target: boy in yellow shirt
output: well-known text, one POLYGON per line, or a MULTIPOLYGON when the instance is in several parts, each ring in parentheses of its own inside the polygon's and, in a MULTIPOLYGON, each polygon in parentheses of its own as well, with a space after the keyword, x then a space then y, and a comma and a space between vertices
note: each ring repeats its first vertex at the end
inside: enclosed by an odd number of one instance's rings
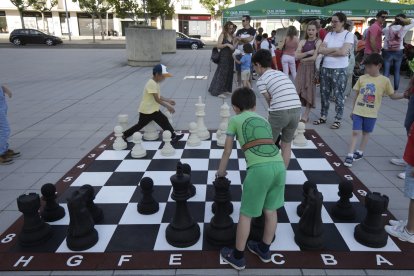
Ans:
POLYGON ((144 88, 143 95, 138 111, 139 113, 139 122, 124 132, 123 135, 124 140, 140 130, 153 120, 156 123, 164 130, 170 131, 172 135, 172 142, 176 142, 182 138, 185 134, 176 134, 168 119, 160 110, 160 106, 165 106, 170 113, 175 113, 175 101, 165 98, 160 95, 160 83, 172 75, 168 73, 165 65, 157 64, 153 69, 153 76, 147 83, 144 88))
POLYGON ((375 53, 368 56, 365 61, 365 75, 361 76, 353 88, 356 94, 351 115, 351 119, 353 120, 353 132, 348 154, 343 164, 348 167, 352 166, 353 161, 357 161, 363 159, 363 152, 368 142, 370 134, 373 131, 381 104, 383 96, 386 95, 393 99, 400 99, 404 98, 404 94, 394 94, 394 90, 389 79, 379 73, 383 63, 383 60, 380 54, 375 53), (359 150, 355 151, 357 140, 361 133, 362 131, 362 138, 359 150))

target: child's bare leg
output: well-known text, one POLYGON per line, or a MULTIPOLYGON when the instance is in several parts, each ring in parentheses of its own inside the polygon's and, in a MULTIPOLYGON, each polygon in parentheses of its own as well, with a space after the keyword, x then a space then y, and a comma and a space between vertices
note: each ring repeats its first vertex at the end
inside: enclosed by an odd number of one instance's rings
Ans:
POLYGON ((243 80, 243 87, 249 87, 250 89, 249 81, 247 80, 243 80))
POLYGON ((306 105, 304 113, 302 117, 303 120, 306 121, 309 119, 309 115, 310 113, 311 107, 309 103, 306 103, 306 105))
MULTIPOLYGON (((359 130, 353 130, 351 141, 349 148, 348 154, 353 154, 355 150, 357 141, 358 139, 359 134, 360 136, 361 131, 359 130)), ((362 145, 362 142, 361 143, 362 145)))
POLYGON ((236 249, 243 252, 245 249, 246 243, 250 233, 251 218, 246 216, 242 214, 240 214, 239 219, 238 226, 237 224, 236 241, 236 249))
POLYGON ((276 210, 270 211, 272 210, 263 210, 263 211, 265 218, 265 224, 263 236, 263 243, 269 245, 271 244, 275 234, 277 225, 277 214, 276 210))
POLYGON ((414 200, 412 199, 410 199, 409 209, 408 214, 408 219, 406 228, 408 232, 413 233, 414 233, 414 200))
POLYGON ((370 135, 371 134, 367 132, 363 132, 360 146, 360 151, 364 152, 362 151, 364 151, 369 140, 370 135))

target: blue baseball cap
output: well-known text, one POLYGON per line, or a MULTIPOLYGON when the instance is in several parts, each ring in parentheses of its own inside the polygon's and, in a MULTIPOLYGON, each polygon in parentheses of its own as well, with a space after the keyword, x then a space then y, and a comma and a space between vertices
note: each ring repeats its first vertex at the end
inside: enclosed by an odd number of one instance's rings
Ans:
POLYGON ((158 64, 153 67, 153 74, 159 74, 164 76, 165 77, 172 77, 172 75, 171 74, 167 72, 167 67, 165 65, 161 64, 158 64))

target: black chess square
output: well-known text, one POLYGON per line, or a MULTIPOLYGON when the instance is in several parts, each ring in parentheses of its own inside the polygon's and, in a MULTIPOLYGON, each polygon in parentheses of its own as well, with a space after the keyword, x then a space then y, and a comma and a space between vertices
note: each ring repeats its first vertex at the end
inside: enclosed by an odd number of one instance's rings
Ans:
POLYGON ((96 160, 88 166, 86 170, 88 172, 111 172, 115 171, 117 167, 121 164, 122 160, 96 160))
MULTIPOLYGON (((205 202, 187 202, 188 209, 190 214, 196 223, 197 222, 204 222, 205 202)), ((164 214, 162 220, 163 223, 170 223, 172 219, 175 212, 176 206, 176 202, 168 202, 166 206, 164 214)))
MULTIPOLYGON (((155 200, 160 203, 161 202, 167 202, 172 188, 171 186, 154 186, 153 189, 153 193, 152 195, 155 200)), ((142 199, 142 191, 140 187, 138 187, 135 191, 131 198, 130 202, 137 203, 142 199)))
POLYGON ((139 183, 144 174, 143 172, 114 172, 105 184, 105 186, 137 186, 139 183))
MULTIPOLYGON (((80 186, 70 186, 60 195, 58 195, 57 200, 58 203, 67 203, 67 201, 72 195, 75 191, 80 189, 82 187, 80 186)), ((100 191, 102 187, 100 186, 91 186, 94 188, 95 193, 95 197, 99 191, 100 191)))
POLYGON ((336 202, 325 202, 322 204, 326 207, 325 208, 329 214, 334 223, 361 223, 364 219, 366 215, 367 212, 365 206, 360 202, 351 202, 351 206, 352 204, 354 211, 355 209, 355 219, 351 220, 343 220, 336 218, 333 214, 332 208, 336 205, 336 202))
POLYGON ((324 157, 318 150, 306 149, 292 149, 293 153, 294 154, 296 158, 324 158, 324 157))
POLYGON ((160 224, 153 225, 152 223, 147 225, 118 225, 105 251, 106 252, 131 252, 148 251, 152 251, 156 240, 160 225, 160 224))
POLYGON ((108 225, 113 225, 118 224, 127 206, 127 204, 96 204, 97 206, 103 210, 103 214, 104 214, 103 220, 97 223, 97 224, 108 225))
POLYGON ((301 170, 301 168, 297 160, 295 159, 291 159, 289 162, 289 164, 287 170, 301 170))
POLYGON ((195 149, 190 149, 186 148, 188 149, 184 149, 182 156, 183 159, 198 159, 196 158, 208 159, 210 154, 210 150, 208 149, 199 149, 193 148, 195 149))
POLYGON ((298 202, 302 201, 303 197, 303 185, 286 185, 285 188, 285 201, 294 202, 298 202))
POLYGON ((177 159, 152 159, 147 169, 147 171, 176 171, 177 167, 177 163, 181 160, 177 159))
MULTIPOLYGON (((230 185, 229 189, 231 197, 231 201, 234 202, 240 202, 242 193, 241 185, 230 185)), ((206 201, 210 201, 212 202, 214 201, 215 189, 213 185, 209 185, 207 186, 206 195, 206 201)))
POLYGON ((313 181, 314 183, 321 184, 336 184, 341 182, 342 181, 338 174, 334 171, 304 171, 304 173, 309 181, 313 181))
MULTIPOLYGON (((228 172, 229 171, 234 171, 232 170, 238 171, 239 169, 239 164, 238 159, 229 159, 227 167, 228 172)), ((221 159, 210 159, 209 162, 208 170, 218 170, 221 159)))

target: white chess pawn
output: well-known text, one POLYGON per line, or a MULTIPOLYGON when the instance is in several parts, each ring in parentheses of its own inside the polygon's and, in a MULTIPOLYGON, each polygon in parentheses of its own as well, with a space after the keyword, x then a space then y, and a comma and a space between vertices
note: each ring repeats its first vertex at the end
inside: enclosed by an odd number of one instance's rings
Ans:
POLYGON ((122 135, 123 137, 123 130, 121 126, 118 125, 114 127, 114 134, 116 138, 113 144, 113 149, 116 150, 123 150, 127 148, 127 143, 123 140, 122 135))
POLYGON ((161 155, 166 156, 171 156, 175 154, 175 150, 173 146, 171 144, 171 137, 172 135, 170 131, 167 130, 163 132, 163 139, 164 145, 160 152, 161 152, 161 155))
POLYGON ((132 147, 131 156, 134 158, 141 158, 145 157, 147 153, 145 149, 143 148, 142 143, 142 134, 139 132, 135 132, 133 135, 133 143, 135 144, 133 148, 132 147))
POLYGON ((144 127, 144 133, 143 138, 148 141, 154 141, 159 139, 159 134, 156 128, 156 123, 153 120, 144 127))
POLYGON ((119 114, 118 117, 118 126, 119 124, 122 128, 124 132, 125 131, 128 129, 128 115, 126 114, 119 114))
POLYGON ((197 123, 198 133, 200 140, 207 140, 210 138, 210 134, 206 127, 204 123, 205 111, 205 105, 202 101, 202 99, 200 95, 199 98, 198 103, 195 104, 196 108, 197 123))
POLYGON ((299 122, 296 132, 297 132, 297 134, 293 141, 294 146, 303 147, 307 145, 307 140, 305 136, 304 137, 305 129, 305 123, 301 122, 299 122))
POLYGON ((224 122, 223 121, 220 125, 219 129, 220 131, 220 136, 221 137, 217 138, 217 145, 221 147, 224 147, 226 138, 227 124, 224 122))
POLYGON ((190 135, 187 141, 187 145, 191 147, 201 146, 201 141, 198 136, 197 124, 195 122, 191 122, 189 125, 189 129, 190 135))

